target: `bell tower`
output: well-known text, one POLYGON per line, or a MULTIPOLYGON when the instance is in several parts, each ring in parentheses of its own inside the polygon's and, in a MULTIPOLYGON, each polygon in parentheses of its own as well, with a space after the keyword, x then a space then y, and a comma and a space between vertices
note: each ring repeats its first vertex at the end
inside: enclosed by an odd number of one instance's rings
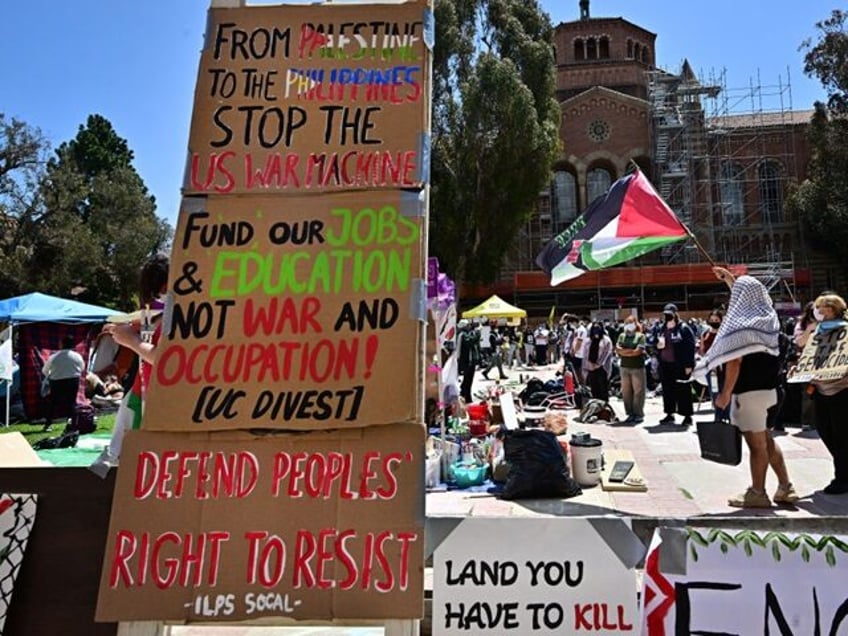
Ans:
POLYGON ((590 0, 580 0, 579 4, 580 6, 580 20, 588 20, 590 17, 589 4, 590 6, 590 0))

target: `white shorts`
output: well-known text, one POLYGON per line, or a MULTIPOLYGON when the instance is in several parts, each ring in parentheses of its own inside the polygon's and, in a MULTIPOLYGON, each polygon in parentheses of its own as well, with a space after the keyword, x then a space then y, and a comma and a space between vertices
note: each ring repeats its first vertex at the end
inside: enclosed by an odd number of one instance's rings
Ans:
POLYGON ((743 432, 758 432, 766 430, 767 410, 777 403, 777 393, 775 389, 757 390, 733 395, 731 400, 730 419, 733 424, 743 432))

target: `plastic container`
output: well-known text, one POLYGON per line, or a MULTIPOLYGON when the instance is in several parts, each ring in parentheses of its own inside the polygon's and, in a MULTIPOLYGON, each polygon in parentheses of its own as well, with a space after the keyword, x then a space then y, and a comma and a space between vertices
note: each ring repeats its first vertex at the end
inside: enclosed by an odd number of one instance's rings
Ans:
POLYGON ((474 437, 483 437, 487 435, 488 427, 488 423, 484 420, 469 420, 469 427, 470 435, 474 437))
POLYGON ((571 459, 571 467, 574 479, 582 486, 587 487, 595 486, 601 482, 602 459, 603 455, 601 440, 594 438, 582 436, 581 437, 573 436, 570 443, 571 459))
POLYGON ((451 473, 454 481, 458 487, 465 488, 482 484, 485 480, 486 476, 487 467, 483 465, 472 465, 461 463, 456 463, 451 466, 451 473))
POLYGON ((570 395, 574 394, 575 387, 574 386, 574 379, 573 375, 570 371, 566 371, 564 375, 564 390, 566 394, 570 395))
POLYGON ((440 482, 440 465, 442 457, 440 450, 435 454, 426 458, 425 486, 428 488, 435 488, 439 486, 440 482))
POLYGON ((466 410, 470 420, 485 420, 489 419, 489 411, 487 403, 473 403, 467 405, 466 410))

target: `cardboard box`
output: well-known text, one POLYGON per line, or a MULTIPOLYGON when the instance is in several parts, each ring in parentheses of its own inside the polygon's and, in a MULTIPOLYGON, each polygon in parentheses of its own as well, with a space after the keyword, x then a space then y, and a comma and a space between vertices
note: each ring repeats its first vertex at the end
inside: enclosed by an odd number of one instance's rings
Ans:
POLYGON ((210 9, 196 87, 184 189, 185 194, 297 193, 362 189, 392 189, 420 187, 428 175, 429 151, 423 134, 430 100, 429 50, 424 41, 430 17, 426 1, 369 5, 284 5, 210 9))
POLYGON ((406 421, 420 421, 423 384, 422 345, 424 313, 423 216, 419 216, 418 199, 399 192, 354 192, 314 197, 218 197, 184 199, 170 266, 174 306, 159 343, 142 427, 149 430, 192 431, 259 428, 310 429, 364 426, 406 421))
POLYGON ((200 434, 129 432, 124 444, 107 542, 96 617, 98 621, 169 620, 196 621, 232 621, 282 616, 294 619, 415 619, 423 615, 424 430, 416 424, 398 424, 342 431, 254 436, 239 432, 200 434))

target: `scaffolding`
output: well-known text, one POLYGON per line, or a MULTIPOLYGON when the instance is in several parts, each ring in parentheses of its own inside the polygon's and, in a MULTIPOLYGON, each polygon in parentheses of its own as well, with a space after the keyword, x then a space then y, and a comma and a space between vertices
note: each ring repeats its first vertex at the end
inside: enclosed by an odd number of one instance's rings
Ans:
MULTIPOLYGON (((797 125, 809 119, 808 113, 792 111, 791 85, 779 77, 776 85, 762 85, 759 75, 744 88, 727 89, 725 72, 713 73, 702 83, 685 61, 679 74, 657 69, 648 73, 648 93, 651 106, 655 181, 662 196, 715 259, 734 264, 744 264, 778 296, 795 300, 794 270, 801 243, 801 230, 798 220, 787 217, 784 206, 788 183, 799 176, 796 161, 797 125)), ((676 245, 665 249, 662 256, 665 263, 688 262, 701 259, 692 247, 676 245)))

